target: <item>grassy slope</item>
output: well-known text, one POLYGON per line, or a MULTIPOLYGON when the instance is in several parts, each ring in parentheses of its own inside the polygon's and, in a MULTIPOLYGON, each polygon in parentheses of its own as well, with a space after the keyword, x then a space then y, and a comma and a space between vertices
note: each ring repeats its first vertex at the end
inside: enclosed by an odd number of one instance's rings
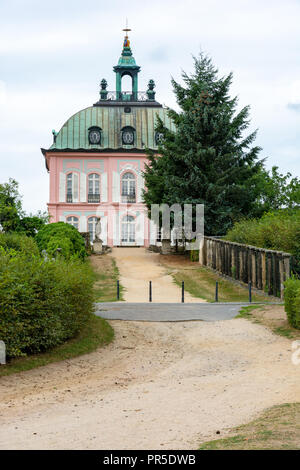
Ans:
MULTIPOLYGON (((114 259, 111 256, 104 255, 100 256, 92 256, 90 261, 95 273, 95 302, 112 302, 117 301, 117 281, 119 277, 119 272, 114 259)), ((122 295, 123 289, 120 285, 120 300, 123 300, 122 295)))
MULTIPOLYGON (((215 294, 216 280, 219 284, 219 302, 226 302, 230 301, 235 302, 249 302, 248 289, 236 283, 222 277, 207 268, 199 266, 199 263, 193 262, 182 256, 178 255, 174 255, 170 256, 161 256, 160 259, 161 264, 167 268, 169 273, 173 276, 175 282, 179 285, 184 281, 186 290, 192 295, 206 300, 209 302, 215 302, 215 294)), ((252 298, 252 302, 266 302, 270 301, 270 297, 261 293, 253 293, 252 298)))
POLYGON ((262 450, 279 450, 300 449, 300 403, 284 404, 279 406, 275 406, 265 411, 260 418, 245 425, 235 428, 231 431, 229 436, 223 439, 214 440, 204 443, 200 446, 200 450, 253 450, 257 449, 262 450))
POLYGON ((272 330, 276 334, 287 337, 288 339, 295 340, 300 339, 300 330, 294 328, 290 326, 287 320, 283 305, 261 306, 254 305, 241 308, 240 314, 235 318, 244 318, 252 321, 252 322, 261 324, 272 330))

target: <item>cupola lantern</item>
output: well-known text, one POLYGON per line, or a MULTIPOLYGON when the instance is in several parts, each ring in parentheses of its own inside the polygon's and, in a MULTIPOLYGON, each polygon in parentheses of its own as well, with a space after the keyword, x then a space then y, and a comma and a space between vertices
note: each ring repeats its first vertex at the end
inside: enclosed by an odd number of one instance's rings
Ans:
POLYGON ((116 99, 122 101, 134 101, 138 99, 138 74, 140 71, 140 67, 136 64, 135 59, 132 54, 128 32, 132 30, 127 27, 122 31, 125 31, 125 36, 123 44, 123 48, 122 53, 117 65, 113 69, 116 74, 116 99), (132 89, 128 94, 122 90, 122 78, 127 75, 130 76, 132 81, 132 89))

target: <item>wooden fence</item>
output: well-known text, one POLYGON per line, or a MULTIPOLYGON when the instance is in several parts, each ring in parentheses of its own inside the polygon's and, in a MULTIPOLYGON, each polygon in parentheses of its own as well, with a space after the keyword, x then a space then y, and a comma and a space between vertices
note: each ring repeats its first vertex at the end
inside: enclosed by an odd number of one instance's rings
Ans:
POLYGON ((253 287, 263 291, 271 295, 283 298, 284 281, 290 276, 290 266, 291 254, 287 253, 264 249, 252 246, 235 243, 218 238, 205 236, 200 245, 199 256, 199 261, 201 265, 209 267, 221 273, 239 281, 247 284, 251 282, 253 287))

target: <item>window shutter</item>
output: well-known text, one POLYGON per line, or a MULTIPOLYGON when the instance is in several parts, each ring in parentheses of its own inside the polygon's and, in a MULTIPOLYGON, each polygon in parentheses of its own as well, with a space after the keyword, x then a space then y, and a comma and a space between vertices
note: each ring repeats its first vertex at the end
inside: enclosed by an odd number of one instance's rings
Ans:
POLYGON ((78 190, 79 180, 78 175, 77 173, 73 173, 73 202, 79 202, 79 194, 78 190))

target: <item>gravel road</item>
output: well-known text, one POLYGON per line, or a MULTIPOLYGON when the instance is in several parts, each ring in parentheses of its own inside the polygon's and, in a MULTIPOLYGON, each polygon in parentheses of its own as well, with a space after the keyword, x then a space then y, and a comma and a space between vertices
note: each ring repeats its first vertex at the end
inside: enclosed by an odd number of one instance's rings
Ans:
POLYGON ((116 339, 112 344, 91 354, 0 379, 0 449, 196 449, 202 440, 216 436, 218 430, 224 437, 228 428, 250 421, 268 406, 299 400, 299 368, 291 363, 291 342, 285 338, 276 336, 264 327, 242 319, 235 319, 218 322, 197 322, 161 323, 110 321, 116 332, 116 339))

